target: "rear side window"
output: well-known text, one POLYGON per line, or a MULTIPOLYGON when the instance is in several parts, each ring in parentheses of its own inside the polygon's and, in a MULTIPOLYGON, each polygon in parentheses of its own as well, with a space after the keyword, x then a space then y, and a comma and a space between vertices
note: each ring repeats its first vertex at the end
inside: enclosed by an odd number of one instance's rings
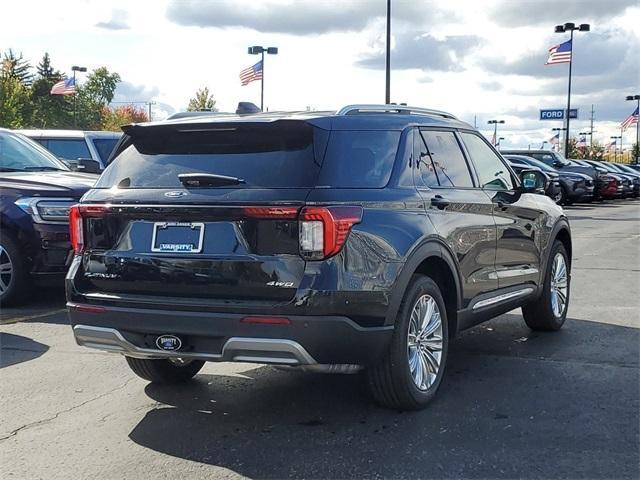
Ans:
POLYGON ((329 186, 339 188, 380 188, 385 186, 390 179, 398 148, 401 132, 397 131, 332 131, 329 140, 320 177, 318 181, 318 186, 329 186))
POLYGON ((417 177, 416 181, 418 186, 435 187, 439 186, 438 179, 428 150, 420 133, 416 130, 414 134, 414 156, 417 168, 417 177))
POLYGON ((96 138, 92 140, 92 141, 96 149, 103 164, 105 164, 109 156, 113 150, 119 139, 117 138, 96 138))
POLYGON ((445 187, 474 187, 469 169, 459 144, 453 132, 449 132, 426 130, 420 131, 427 146, 428 153, 433 165, 440 186, 445 187))
POLYGON ((91 159, 92 157, 84 139, 49 139, 46 145, 47 149, 53 153, 58 157, 69 160, 86 159, 91 159))
POLYGON ((308 188, 314 186, 319 172, 326 142, 326 132, 302 122, 276 122, 265 124, 218 124, 213 127, 183 126, 154 128, 132 135, 132 144, 116 157, 105 170, 95 188, 165 188, 182 187, 177 175, 184 173, 202 173, 238 177, 247 182, 235 188, 308 188))

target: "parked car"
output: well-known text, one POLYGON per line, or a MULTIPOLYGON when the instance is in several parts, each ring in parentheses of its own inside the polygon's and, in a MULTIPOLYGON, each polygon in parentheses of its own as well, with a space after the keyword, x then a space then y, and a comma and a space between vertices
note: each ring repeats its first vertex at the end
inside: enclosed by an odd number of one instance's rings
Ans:
POLYGON ((605 162, 620 173, 631 177, 633 190, 632 194, 634 198, 640 197, 640 172, 634 170, 630 168, 623 164, 616 163, 610 162, 605 162))
MULTIPOLYGON (((546 172, 554 172, 558 174, 560 186, 560 197, 557 203, 563 205, 569 205, 575 202, 592 200, 594 196, 595 183, 590 176, 578 171, 568 170, 565 168, 558 170, 539 160, 524 155, 520 155, 520 161, 533 167, 538 168, 546 172)), ((511 158, 514 155, 504 155, 511 158)))
POLYGON ((609 199, 624 198, 625 194, 625 189, 624 184, 626 180, 620 175, 611 172, 599 165, 593 165, 583 160, 574 159, 572 162, 581 165, 595 168, 597 173, 596 188, 593 195, 598 199, 609 199))
POLYGON ((623 187, 623 198, 629 198, 634 196, 634 192, 637 188, 634 184, 634 176, 623 173, 618 170, 612 165, 607 162, 590 160, 585 160, 585 162, 595 167, 601 167, 607 170, 608 173, 614 174, 618 175, 621 179, 623 187))
POLYGON ((631 164, 625 165, 632 169, 638 172, 640 172, 640 163, 635 163, 631 164))
POLYGON ((69 213, 75 255, 67 277, 68 314, 78 344, 123 354, 134 373, 151 382, 174 383, 191 379, 207 361, 242 361, 298 366, 314 371, 352 373, 364 368, 372 394, 380 404, 398 409, 421 409, 434 397, 445 373, 450 340, 457 332, 520 306, 527 326, 536 330, 558 330, 565 321, 569 299, 572 242, 569 223, 561 208, 546 196, 534 194, 545 179, 538 170, 524 170, 518 178, 501 156, 473 127, 444 112, 398 105, 352 105, 335 112, 284 113, 162 122, 124 127, 126 137, 98 182, 69 213))
POLYGON ((543 192, 558 204, 561 204, 563 197, 559 173, 553 169, 545 165, 545 169, 534 166, 525 162, 526 157, 517 155, 502 155, 509 161, 510 165, 516 174, 520 174, 523 170, 532 169, 538 169, 547 179, 547 187, 543 192))
POLYGON ((70 171, 66 165, 42 147, 23 136, 0 128, 0 304, 4 306, 20 302, 29 291, 29 285, 33 279, 53 275, 64 276, 72 257, 68 221, 69 208, 95 183, 98 176, 70 171))
POLYGON ((39 143, 59 158, 66 160, 73 163, 80 159, 91 159, 98 163, 100 170, 104 169, 107 164, 108 158, 122 135, 122 132, 89 131, 71 130, 43 130, 22 130, 18 132, 39 143))

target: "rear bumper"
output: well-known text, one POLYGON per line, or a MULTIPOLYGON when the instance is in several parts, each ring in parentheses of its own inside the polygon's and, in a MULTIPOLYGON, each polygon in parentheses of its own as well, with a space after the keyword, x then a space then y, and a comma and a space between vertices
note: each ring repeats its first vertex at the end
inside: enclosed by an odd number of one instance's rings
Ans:
POLYGON ((242 322, 246 315, 148 309, 131 309, 116 307, 99 307, 69 303, 69 316, 76 342, 80 345, 140 358, 194 358, 210 361, 242 361, 288 365, 369 365, 378 362, 388 347, 393 331, 393 327, 361 327, 347 317, 335 316, 287 316, 288 324, 257 324, 242 322), (156 345, 156 340, 160 335, 175 335, 181 340, 182 346, 179 350, 169 351, 159 349, 156 345))

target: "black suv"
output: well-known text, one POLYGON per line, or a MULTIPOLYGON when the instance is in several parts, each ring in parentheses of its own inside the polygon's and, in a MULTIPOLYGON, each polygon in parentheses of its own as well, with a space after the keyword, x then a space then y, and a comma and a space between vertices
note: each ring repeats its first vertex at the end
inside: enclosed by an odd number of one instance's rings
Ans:
POLYGON ((126 134, 96 186, 70 211, 71 231, 76 254, 67 277, 67 301, 77 344, 122 353, 135 374, 153 382, 180 382, 195 376, 205 361, 239 361, 298 366, 314 371, 347 373, 365 369, 372 394, 380 404, 401 409, 423 408, 438 390, 445 369, 450 339, 459 331, 520 306, 526 323, 533 329, 558 330, 565 320, 569 299, 571 252, 571 229, 562 209, 536 189, 546 181, 539 171, 522 171, 519 179, 495 149, 471 126, 444 112, 394 105, 353 105, 336 112, 279 113, 187 119, 123 127, 126 134))
POLYGON ((31 286, 32 280, 57 277, 61 284, 72 257, 68 221, 70 208, 97 180, 98 176, 74 172, 41 146, 21 135, 4 129, 0 129, 0 306, 20 303, 32 291, 31 286))

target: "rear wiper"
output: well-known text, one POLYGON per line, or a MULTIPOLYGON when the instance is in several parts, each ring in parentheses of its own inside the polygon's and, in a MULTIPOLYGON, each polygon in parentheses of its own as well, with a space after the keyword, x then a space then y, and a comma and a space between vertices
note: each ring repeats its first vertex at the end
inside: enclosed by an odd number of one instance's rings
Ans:
POLYGON ((219 186, 236 185, 246 183, 242 178, 214 174, 196 173, 184 173, 178 175, 178 178, 185 187, 194 187, 219 186))

